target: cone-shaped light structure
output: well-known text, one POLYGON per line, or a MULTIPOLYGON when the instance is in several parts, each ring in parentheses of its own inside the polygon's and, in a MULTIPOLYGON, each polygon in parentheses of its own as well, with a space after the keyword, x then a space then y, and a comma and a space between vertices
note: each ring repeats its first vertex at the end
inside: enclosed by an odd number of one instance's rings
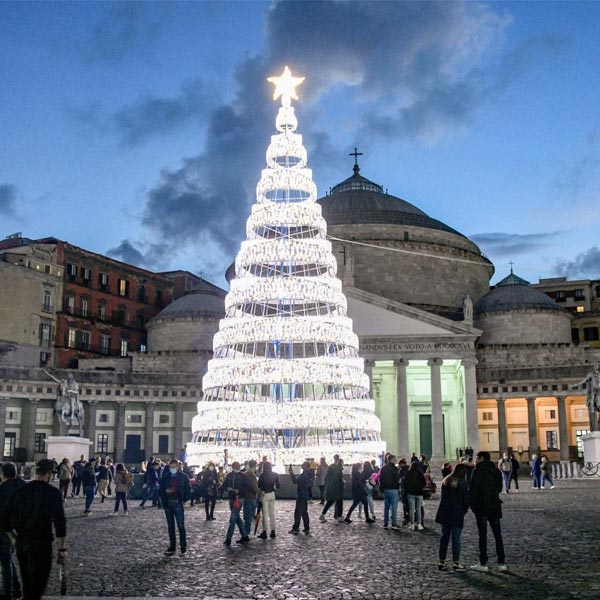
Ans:
POLYGON ((275 465, 299 464, 309 457, 331 457, 337 453, 347 462, 371 459, 385 450, 380 434, 380 422, 374 411, 374 402, 369 397, 369 381, 358 353, 358 339, 346 314, 347 302, 336 274, 336 261, 326 237, 326 224, 322 215, 301 135, 296 133, 297 121, 290 99, 297 98, 296 87, 305 79, 293 77, 287 66, 280 77, 268 78, 275 86, 275 99, 282 97, 276 120, 277 134, 272 136, 266 155, 267 166, 262 172, 246 230, 247 236, 236 258, 236 274, 225 302, 226 315, 213 342, 214 356, 203 379, 203 396, 192 424, 193 442, 186 447, 190 465, 202 465, 211 460, 222 463, 225 448, 230 460, 242 461, 267 456, 275 465))

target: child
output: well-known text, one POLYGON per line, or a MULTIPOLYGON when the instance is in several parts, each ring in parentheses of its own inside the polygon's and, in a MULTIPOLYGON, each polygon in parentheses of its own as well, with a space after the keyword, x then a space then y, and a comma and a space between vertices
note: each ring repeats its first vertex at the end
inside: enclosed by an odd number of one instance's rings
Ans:
POLYGON ((291 465, 289 467, 289 473, 293 483, 297 484, 297 496, 294 517, 294 523, 292 528, 289 533, 296 535, 299 534, 300 520, 302 519, 304 527, 303 531, 307 536, 310 532, 310 524, 308 512, 308 505, 310 484, 313 474, 308 461, 305 461, 302 465, 302 474, 296 478, 291 465))
POLYGON ((444 478, 441 488, 441 499, 435 521, 442 525, 442 535, 440 541, 438 570, 447 572, 448 568, 445 563, 449 541, 452 537, 453 570, 459 572, 466 571, 465 566, 460 563, 460 543, 462 531, 464 524, 464 516, 469 509, 468 488, 466 478, 467 466, 461 463, 455 467, 453 472, 444 478))

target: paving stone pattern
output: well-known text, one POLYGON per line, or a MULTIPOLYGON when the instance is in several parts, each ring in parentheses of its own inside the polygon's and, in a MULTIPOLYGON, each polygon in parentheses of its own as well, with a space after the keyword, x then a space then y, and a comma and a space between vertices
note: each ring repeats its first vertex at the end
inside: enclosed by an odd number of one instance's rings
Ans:
MULTIPOLYGON (((424 598, 428 599, 515 598, 533 599, 600 598, 600 480, 569 480, 557 482, 556 490, 532 490, 530 482, 524 479, 520 494, 503 495, 503 529, 509 573, 503 574, 496 570, 493 537, 489 531, 490 573, 437 571, 439 528, 433 521, 439 496, 426 502, 425 531, 384 530, 382 526, 383 501, 376 502, 377 523, 371 526, 359 520, 356 511, 352 524, 335 524, 331 509, 326 523, 319 522, 320 504, 310 504, 311 535, 288 535, 293 517, 294 501, 282 500, 277 502, 277 539, 253 539, 247 546, 223 546, 228 514, 227 502, 217 504, 216 521, 205 522, 203 507, 185 508, 189 550, 185 556, 163 554, 168 544, 164 514, 156 508, 139 509, 133 500, 128 515, 111 516, 113 502, 94 503, 92 515, 84 518, 82 499, 67 500, 69 558, 68 567, 68 593, 72 596, 101 597, 153 597, 219 599, 302 599, 339 600, 424 598)), ((462 561, 469 566, 478 561, 477 536, 474 516, 468 513, 462 539, 462 561)), ((58 572, 54 568, 47 592, 51 596, 58 596, 58 572)))

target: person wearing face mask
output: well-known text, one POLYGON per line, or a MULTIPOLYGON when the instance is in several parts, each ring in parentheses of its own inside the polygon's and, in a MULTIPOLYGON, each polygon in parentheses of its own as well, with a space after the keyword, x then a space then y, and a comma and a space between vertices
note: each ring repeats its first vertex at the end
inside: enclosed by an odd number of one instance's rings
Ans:
POLYGON ((223 487, 229 498, 230 517, 229 524, 224 544, 227 546, 231 545, 232 538, 235 530, 236 524, 240 532, 241 536, 237 543, 245 544, 250 541, 249 535, 240 516, 242 505, 241 498, 243 498, 245 492, 246 480, 245 474, 241 472, 240 463, 236 461, 232 463, 232 471, 226 475, 223 487))
POLYGON ((169 546, 164 554, 170 555, 175 554, 176 546, 175 523, 178 527, 181 554, 184 555, 187 549, 186 534, 184 520, 184 503, 190 499, 191 489, 188 476, 183 473, 178 467, 178 463, 177 459, 171 459, 169 463, 168 468, 164 473, 160 483, 159 493, 167 522, 169 538, 169 546))
POLYGON ((210 462, 202 474, 202 484, 204 492, 204 498, 206 517, 207 521, 215 520, 214 513, 218 489, 218 479, 214 462, 210 462))

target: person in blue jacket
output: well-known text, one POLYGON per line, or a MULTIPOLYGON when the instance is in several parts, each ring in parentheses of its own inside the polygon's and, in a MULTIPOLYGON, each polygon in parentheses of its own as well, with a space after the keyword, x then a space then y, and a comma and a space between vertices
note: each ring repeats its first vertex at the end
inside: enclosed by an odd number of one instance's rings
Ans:
POLYGON ((181 554, 184 555, 187 549, 186 533, 184 519, 184 504, 190 499, 191 491, 189 477, 182 472, 179 462, 174 458, 169 461, 168 468, 164 473, 160 483, 159 493, 167 522, 169 539, 169 547, 164 554, 170 555, 175 554, 176 546, 175 523, 178 527, 181 554))
POLYGON ((310 532, 310 523, 308 511, 308 503, 310 495, 310 485, 313 474, 308 461, 302 463, 302 472, 297 478, 291 465, 289 467, 289 473, 293 483, 297 485, 297 494, 293 526, 289 533, 294 534, 299 534, 300 523, 301 519, 304 527, 303 532, 308 535, 310 532))
POLYGON ((541 460, 538 455, 534 454, 532 458, 531 474, 533 479, 533 489, 541 489, 541 460))
POLYGON ((467 468, 465 464, 458 464, 453 472, 448 475, 443 479, 441 487, 441 498, 435 520, 442 528, 439 550, 439 559, 438 570, 447 571, 446 559, 448 546, 451 538, 452 544, 453 570, 459 572, 465 571, 466 567, 460 562, 461 536, 464 525, 464 516, 469 508, 468 486, 466 478, 467 468))

